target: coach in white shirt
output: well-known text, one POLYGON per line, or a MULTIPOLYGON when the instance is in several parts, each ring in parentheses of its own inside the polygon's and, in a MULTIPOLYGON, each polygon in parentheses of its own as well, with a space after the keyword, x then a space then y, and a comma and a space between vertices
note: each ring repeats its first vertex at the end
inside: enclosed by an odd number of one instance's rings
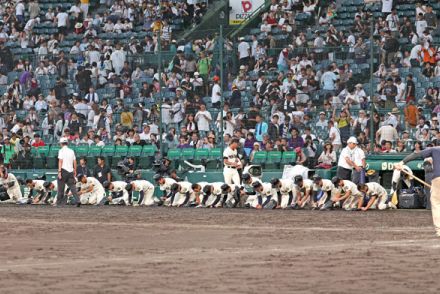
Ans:
POLYGON ((363 150, 357 146, 357 140, 355 137, 351 137, 348 141, 350 141, 349 145, 355 146, 352 150, 353 154, 353 158, 352 160, 354 164, 351 177, 351 181, 357 185, 360 184, 364 184, 365 182, 365 176, 366 158, 365 154, 363 150))
POLYGON ((347 142, 347 146, 341 152, 338 163, 337 172, 337 176, 344 180, 352 180, 353 176, 358 179, 359 183, 362 173, 363 169, 365 165, 365 154, 361 149, 357 147, 357 139, 354 137, 350 137, 347 142))
POLYGON ((58 176, 57 181, 58 185, 57 198, 57 206, 61 206, 66 204, 67 200, 64 192, 65 188, 65 185, 67 185, 71 192, 74 198, 73 203, 80 207, 80 201, 78 196, 75 177, 76 177, 77 164, 75 154, 73 150, 68 147, 68 142, 67 138, 61 138, 60 140, 61 148, 58 154, 58 176))

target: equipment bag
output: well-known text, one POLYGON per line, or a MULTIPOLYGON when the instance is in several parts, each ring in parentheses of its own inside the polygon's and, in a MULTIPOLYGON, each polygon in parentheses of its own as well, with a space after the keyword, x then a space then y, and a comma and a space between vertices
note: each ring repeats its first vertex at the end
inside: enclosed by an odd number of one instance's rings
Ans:
POLYGON ((424 208, 425 202, 425 196, 422 188, 418 187, 416 187, 412 189, 402 189, 399 194, 398 198, 399 202, 399 205, 398 205, 400 209, 417 209, 424 208))

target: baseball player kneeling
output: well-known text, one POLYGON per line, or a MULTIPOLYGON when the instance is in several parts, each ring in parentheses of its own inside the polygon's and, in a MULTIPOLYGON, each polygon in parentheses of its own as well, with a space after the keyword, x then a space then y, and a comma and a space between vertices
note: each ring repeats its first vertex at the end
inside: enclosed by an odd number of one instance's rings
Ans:
POLYGON ((223 184, 221 187, 222 195, 221 199, 222 203, 222 206, 228 208, 232 208, 238 206, 236 205, 241 206, 240 197, 240 188, 238 185, 232 184, 223 184))
POLYGON ((46 199, 47 190, 45 187, 45 183, 47 183, 43 180, 35 180, 29 179, 27 180, 26 181, 26 186, 30 189, 28 199, 32 199, 32 203, 35 204, 39 203, 44 199, 46 199))
POLYGON ((333 193, 335 192, 335 188, 331 180, 325 179, 323 179, 319 176, 314 176, 313 181, 314 182, 312 195, 311 199, 311 203, 312 209, 319 209, 323 207, 327 201, 330 201, 333 193))
MULTIPOLYGON (((57 193, 58 187, 58 182, 59 181, 55 180, 51 182, 46 182, 45 181, 44 186, 46 190, 46 197, 42 202, 48 203, 52 202, 53 205, 56 205, 57 201, 57 197, 55 197, 57 193)), ((65 189, 65 194, 67 195, 70 191, 66 184, 65 189)))
MULTIPOLYGON (((128 206, 130 205, 129 198, 129 194, 126 188, 128 184, 126 182, 122 181, 116 181, 110 182, 106 181, 103 183, 103 187, 107 190, 110 191, 110 194, 104 202, 109 201, 107 202, 115 205, 124 204, 128 206)), ((102 204, 106 204, 104 203, 99 203, 102 204)))
POLYGON ((200 182, 192 185, 192 187, 191 187, 194 193, 195 197, 195 201, 197 205, 197 207, 202 207, 204 206, 200 206, 204 199, 203 194, 203 190, 206 185, 208 185, 208 183, 206 182, 200 182))
POLYGON ((390 209, 398 209, 391 201, 388 201, 388 195, 386 190, 379 184, 375 182, 372 182, 364 184, 358 184, 358 190, 365 195, 359 199, 358 208, 359 210, 366 211, 370 209, 377 209, 381 210, 390 209))
POLYGON ((174 206, 178 207, 189 206, 190 204, 195 202, 195 195, 192 189, 192 184, 188 182, 184 181, 172 184, 171 189, 171 194, 169 198, 169 206, 174 206))
POLYGON ((359 198, 363 198, 362 194, 354 183, 348 180, 344 180, 338 177, 333 177, 332 181, 335 187, 335 192, 332 196, 332 199, 325 204, 321 209, 323 210, 328 209, 332 207, 341 207, 346 210, 356 210, 359 202, 359 198))
POLYGON ((276 208, 278 204, 274 198, 273 200, 273 195, 276 194, 273 188, 272 187, 271 183, 267 183, 255 182, 253 185, 254 190, 256 193, 256 198, 254 202, 252 203, 252 207, 259 209, 265 208, 268 209, 272 209, 276 208))
POLYGON ((252 206, 252 204, 256 199, 256 193, 252 185, 256 182, 261 182, 261 180, 255 177, 253 177, 249 174, 247 173, 243 175, 242 180, 241 198, 243 203, 244 203, 244 206, 248 208, 252 206))
POLYGON ((177 182, 175 180, 170 178, 166 178, 159 174, 155 174, 153 178, 155 182, 159 185, 160 190, 163 191, 163 195, 161 196, 161 200, 164 205, 166 206, 170 206, 171 194, 171 186, 177 182))
POLYGON ((296 202, 294 202, 293 208, 297 209, 301 209, 306 207, 308 205, 312 203, 311 198, 313 187, 313 181, 309 179, 304 179, 301 175, 297 175, 294 179, 296 187, 297 194, 297 198, 296 202))
POLYGON ((223 184, 224 183, 219 182, 215 182, 213 183, 208 183, 204 186, 202 191, 199 205, 196 207, 208 207, 212 208, 221 207, 222 188, 223 184))
POLYGON ((23 198, 19 183, 17 179, 13 174, 8 172, 6 167, 2 166, 1 168, 0 166, 0 185, 4 187, 5 190, 6 188, 6 195, 5 193, 1 193, 1 194, 5 195, 0 198, 0 201, 7 202, 19 202, 23 201, 23 198))
POLYGON ((138 206, 140 205, 147 206, 151 206, 155 204, 154 197, 154 189, 155 191, 154 185, 149 182, 145 180, 135 180, 128 184, 126 188, 129 192, 134 191, 139 192, 139 196, 138 203, 133 203, 134 206, 138 206))
POLYGON ((295 185, 293 181, 289 179, 281 179, 275 178, 271 180, 271 182, 272 188, 276 191, 277 195, 277 207, 275 208, 283 208, 283 209, 292 207, 291 206, 293 202, 294 204, 296 200, 296 189, 295 185))
POLYGON ((79 189, 78 195, 80 198, 81 204, 86 205, 84 204, 98 205, 102 203, 103 199, 107 197, 104 188, 100 182, 96 178, 92 177, 87 177, 81 174, 76 177, 77 178, 80 190, 79 189))

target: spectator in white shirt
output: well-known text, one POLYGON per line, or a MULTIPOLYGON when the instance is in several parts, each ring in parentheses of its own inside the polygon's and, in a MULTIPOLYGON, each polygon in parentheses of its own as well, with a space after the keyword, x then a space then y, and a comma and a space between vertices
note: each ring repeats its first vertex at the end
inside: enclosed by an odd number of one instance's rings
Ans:
POLYGON ((200 110, 195 114, 195 118, 194 118, 197 123, 197 125, 198 129, 202 136, 204 136, 206 132, 209 132, 210 128, 210 122, 212 121, 212 117, 209 111, 206 110, 206 106, 203 104, 200 105, 200 110))

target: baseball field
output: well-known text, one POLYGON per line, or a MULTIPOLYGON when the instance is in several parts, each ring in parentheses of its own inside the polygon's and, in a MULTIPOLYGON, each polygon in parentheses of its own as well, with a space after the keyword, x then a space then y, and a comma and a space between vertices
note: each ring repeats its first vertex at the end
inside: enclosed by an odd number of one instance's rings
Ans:
POLYGON ((0 206, 0 293, 242 293, 440 293, 440 239, 434 237, 430 211, 410 210, 358 212, 332 211, 327 212, 307 211, 269 211, 213 209, 108 207, 56 208, 40 206, 11 206, 0 206))

